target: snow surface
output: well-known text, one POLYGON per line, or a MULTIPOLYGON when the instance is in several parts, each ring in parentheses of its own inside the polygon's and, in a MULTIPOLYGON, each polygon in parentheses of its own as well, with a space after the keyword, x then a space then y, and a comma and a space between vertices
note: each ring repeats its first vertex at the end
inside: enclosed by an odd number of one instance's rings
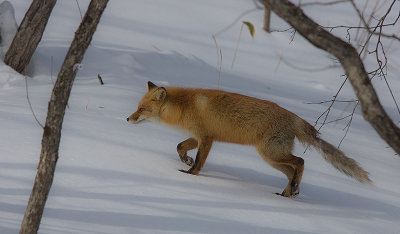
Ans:
POLYGON ((18 27, 16 22, 14 9, 12 5, 9 1, 3 1, 0 5, 0 58, 3 60, 6 52, 11 44, 18 27))
MULTIPOLYGON (((136 108, 137 103, 145 91, 146 81, 150 80, 157 84, 191 87, 218 88, 218 74, 216 50, 211 35, 228 25, 245 10, 253 8, 252 1, 206 0, 198 1, 176 0, 120 0, 110 1, 83 62, 83 69, 78 72, 64 120, 59 158, 55 177, 45 209, 39 233, 400 233, 400 187, 398 183, 400 159, 379 137, 357 110, 349 132, 340 149, 359 162, 371 175, 374 186, 363 185, 337 172, 314 149, 305 151, 301 145, 296 145, 295 154, 305 158, 305 168, 300 195, 295 199, 288 199, 273 194, 282 191, 287 182, 285 176, 262 161, 252 147, 218 143, 214 145, 206 164, 198 177, 178 172, 188 167, 177 158, 176 145, 187 138, 181 132, 154 124, 130 125, 125 120, 136 108), (101 74, 106 85, 99 86, 97 74, 101 74)), ((311 105, 306 103, 332 99, 343 80, 341 67, 315 72, 294 69, 279 60, 280 56, 299 67, 320 68, 335 64, 330 55, 315 48, 296 33, 293 43, 290 32, 268 34, 262 31, 263 11, 255 11, 241 19, 253 22, 256 28, 255 40, 243 31, 234 69, 230 68, 241 25, 239 23, 217 38, 223 57, 222 61, 221 88, 273 101, 313 123, 329 104, 311 105)), ((42 130, 33 118, 26 98, 25 79, 0 61, 0 233, 17 233, 20 225, 33 183, 41 147, 42 130)), ((42 40, 29 68, 27 80, 30 102, 40 122, 44 124, 52 86, 80 19, 76 1, 58 1, 42 40)), ((306 12, 325 26, 357 23, 356 14, 349 5, 340 4, 325 8, 320 6, 306 7, 306 12)), ((389 61, 388 80, 397 99, 400 100, 399 57, 399 43, 395 41, 387 52, 389 61)), ((396 122, 400 120, 384 82, 376 77, 373 81, 384 107, 396 122)), ((321 136, 336 146, 345 133, 346 120, 324 126, 321 136)), ((12 1, 17 22, 21 22, 31 0, 12 1)), ((338 103, 332 110, 329 121, 350 113, 353 107, 338 103)), ((271 28, 282 30, 289 27, 273 14, 271 28)), ((341 92, 340 99, 355 98, 351 87, 348 83, 341 92)), ((89 1, 79 1, 81 10, 85 11, 89 1)), ((344 29, 333 31, 340 36, 346 35, 344 29)), ((373 60, 366 60, 367 68, 373 66, 373 60)), ((393 12, 399 12, 399 4, 396 3, 393 12)), ((399 32, 398 25, 391 32, 399 32)))

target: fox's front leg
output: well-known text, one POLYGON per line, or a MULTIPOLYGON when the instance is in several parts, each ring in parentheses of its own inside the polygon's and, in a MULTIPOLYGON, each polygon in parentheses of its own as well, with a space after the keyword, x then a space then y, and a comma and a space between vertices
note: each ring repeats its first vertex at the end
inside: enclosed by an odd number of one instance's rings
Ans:
POLYGON ((194 149, 198 146, 198 142, 197 140, 193 138, 190 138, 182 142, 177 145, 177 150, 181 160, 183 162, 189 166, 191 166, 190 167, 194 165, 194 161, 191 157, 187 156, 187 151, 194 149))
POLYGON ((203 167, 208 155, 210 150, 212 146, 213 140, 210 138, 203 138, 205 139, 201 139, 198 144, 198 150, 194 164, 190 169, 186 171, 184 170, 180 170, 180 171, 185 173, 197 175, 203 167))

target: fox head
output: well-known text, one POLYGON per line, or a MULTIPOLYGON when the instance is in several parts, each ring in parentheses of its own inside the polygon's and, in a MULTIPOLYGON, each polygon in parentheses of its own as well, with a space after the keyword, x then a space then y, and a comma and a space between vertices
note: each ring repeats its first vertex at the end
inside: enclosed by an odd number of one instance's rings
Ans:
POLYGON ((156 120, 158 119, 160 114, 160 110, 165 101, 167 96, 167 90, 163 87, 159 87, 152 83, 153 82, 148 81, 147 86, 147 92, 142 98, 138 105, 138 110, 127 118, 127 121, 133 124, 137 124, 142 122, 156 120))

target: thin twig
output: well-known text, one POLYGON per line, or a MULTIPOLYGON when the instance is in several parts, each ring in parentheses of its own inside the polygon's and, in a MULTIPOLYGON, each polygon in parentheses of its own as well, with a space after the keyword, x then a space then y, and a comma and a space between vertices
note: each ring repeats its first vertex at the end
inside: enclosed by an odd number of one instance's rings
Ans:
POLYGON ((338 4, 346 2, 348 2, 351 0, 335 0, 337 1, 323 2, 313 2, 301 3, 297 6, 301 7, 317 5, 324 5, 322 6, 331 5, 338 4))
POLYGON ((34 118, 40 127, 44 128, 44 126, 40 123, 35 114, 31 104, 28 92, 28 87, 27 76, 23 76, 25 77, 26 93, 26 96, 31 112, 34 118))
POLYGON ((355 105, 351 114, 349 115, 351 116, 349 121, 345 128, 346 130, 345 135, 344 135, 339 143, 338 147, 338 149, 347 135, 351 125, 354 115, 356 109, 359 104, 359 101, 357 101, 356 105, 355 105))
POLYGON ((318 132, 324 126, 326 122, 332 107, 333 107, 334 103, 335 103, 338 96, 340 92, 344 86, 345 82, 346 83, 348 79, 346 76, 346 78, 342 83, 334 97, 331 103, 327 109, 318 117, 315 123, 315 125, 317 125, 321 117, 325 115, 325 117, 321 125, 318 129, 318 132))
POLYGON ((244 24, 242 24, 241 27, 237 42, 235 49, 233 58, 232 60, 231 69, 233 69, 235 60, 236 58, 239 45, 243 29, 244 24))
POLYGON ((299 70, 310 72, 319 72, 338 67, 338 65, 330 65, 325 67, 319 68, 305 68, 297 66, 291 63, 290 63, 281 56, 280 58, 283 63, 290 67, 294 69, 299 70))
POLYGON ((222 66, 222 50, 220 49, 219 53, 220 51, 220 61, 218 75, 218 90, 220 87, 220 81, 222 66))
POLYGON ((104 85, 104 83, 101 76, 100 75, 99 73, 98 76, 97 76, 100 83, 100 85, 104 85))
POLYGON ((330 103, 334 102, 345 103, 349 103, 359 101, 357 100, 328 100, 328 101, 312 102, 307 102, 304 104, 319 104, 330 103))
POLYGON ((337 119, 326 122, 326 125, 332 123, 337 122, 341 120, 343 120, 352 116, 354 114, 349 114, 343 117, 337 118, 337 119))
POLYGON ((275 74, 277 72, 280 66, 280 64, 282 60, 283 57, 282 54, 280 54, 278 62, 274 70, 275 74))
POLYGON ((289 28, 282 30, 276 30, 278 29, 274 30, 271 30, 271 32, 286 32, 292 30, 290 31, 296 30, 292 27, 289 27, 289 28))
POLYGON ((215 44, 217 55, 217 59, 218 75, 218 86, 217 86, 219 90, 220 84, 220 80, 222 65, 222 52, 218 47, 217 41, 215 35, 212 35, 213 40, 215 44))
POLYGON ((388 88, 392 98, 396 106, 397 110, 400 116, 400 109, 395 97, 391 88, 387 80, 386 75, 384 78, 386 84, 388 88))
POLYGON ((80 15, 82 21, 83 17, 82 14, 79 3, 78 4, 78 0, 76 0, 76 1, 80 15))

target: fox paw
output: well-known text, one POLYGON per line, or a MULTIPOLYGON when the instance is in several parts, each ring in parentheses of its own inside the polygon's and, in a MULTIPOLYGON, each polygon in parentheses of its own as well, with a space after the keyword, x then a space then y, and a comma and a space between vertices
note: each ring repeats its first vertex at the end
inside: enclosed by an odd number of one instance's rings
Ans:
POLYGON ((194 165, 194 160, 190 157, 187 156, 183 159, 181 160, 187 165, 191 167, 194 165))
POLYGON ((199 173, 194 171, 195 170, 190 169, 188 170, 178 170, 181 172, 188 174, 196 175, 199 173))
POLYGON ((288 193, 285 191, 284 191, 281 193, 276 193, 274 194, 279 195, 285 197, 292 198, 296 198, 299 194, 299 190, 297 190, 297 191, 289 193, 288 193))
POLYGON ((182 169, 178 171, 188 174, 192 174, 191 170, 184 170, 182 169))

